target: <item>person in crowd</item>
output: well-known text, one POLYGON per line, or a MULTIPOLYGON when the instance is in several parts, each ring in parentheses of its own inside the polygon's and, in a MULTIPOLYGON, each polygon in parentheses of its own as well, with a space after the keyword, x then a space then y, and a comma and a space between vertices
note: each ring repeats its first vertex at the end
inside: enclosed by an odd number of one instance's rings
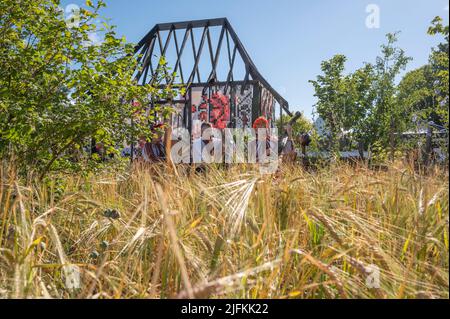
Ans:
POLYGON ((256 162, 259 163, 261 159, 259 158, 261 154, 265 153, 268 158, 275 149, 276 151, 276 142, 274 137, 271 138, 269 130, 269 123, 267 119, 263 116, 261 116, 254 121, 253 126, 256 135, 254 140, 249 143, 249 151, 256 151, 256 162), (265 130, 266 134, 265 141, 260 141, 260 136, 261 130, 265 130), (255 146, 256 143, 256 148, 255 146))
POLYGON ((91 152, 92 155, 96 154, 98 161, 106 162, 104 161, 107 161, 109 159, 113 158, 113 155, 107 153, 105 146, 102 142, 96 142, 94 139, 92 142, 93 146, 91 152))
POLYGON ((142 162, 149 162, 150 158, 148 156, 147 152, 145 151, 146 145, 148 142, 146 137, 144 136, 140 136, 138 140, 138 146, 136 150, 135 151, 134 157, 137 161, 142 162))
POLYGON ((163 140, 164 130, 164 124, 155 124, 151 129, 153 136, 149 142, 146 136, 140 136, 138 140, 138 146, 136 150, 135 159, 138 161, 145 163, 159 163, 165 161, 166 156, 165 146, 163 140))
POLYGON ((282 141, 281 144, 281 155, 284 163, 292 163, 296 161, 297 155, 295 148, 294 139, 293 140, 292 130, 292 126, 291 124, 287 124, 284 129, 285 131, 285 136, 282 141))
POLYGON ((203 155, 204 148, 209 145, 212 145, 210 153, 210 159, 214 159, 215 154, 215 150, 222 150, 222 142, 220 137, 215 137, 211 136, 207 137, 205 132, 209 129, 213 128, 211 123, 205 122, 201 124, 200 136, 194 139, 192 146, 193 163, 195 168, 195 171, 199 173, 204 173, 208 170, 206 165, 207 159, 203 155))
POLYGON ((211 143, 213 143, 214 148, 213 147, 210 155, 214 157, 214 149, 218 149, 222 149, 221 139, 213 136, 205 137, 206 130, 213 128, 211 123, 205 122, 201 124, 201 132, 200 136, 193 140, 193 157, 194 163, 204 162, 205 159, 203 155, 203 151, 205 147, 211 143))
POLYGON ((149 143, 145 136, 140 136, 138 143, 138 153, 137 157, 141 160, 146 163, 159 163, 165 161, 166 157, 165 146, 162 139, 163 135, 164 124, 155 124, 152 128, 153 137, 149 143))
POLYGON ((235 121, 231 120, 227 125, 225 130, 222 130, 222 154, 224 154, 225 162, 226 163, 225 168, 231 168, 230 164, 235 160, 237 160, 236 153, 237 150, 235 140, 235 135, 233 131, 235 128, 235 121), (226 131, 230 132, 229 133, 228 140, 226 135, 226 131))
POLYGON ((166 153, 165 146, 163 140, 165 124, 157 124, 152 127, 153 138, 150 143, 146 143, 145 148, 145 152, 150 162, 155 163, 164 162, 166 159, 166 153))
POLYGON ((301 154, 303 165, 306 166, 308 162, 306 156, 306 148, 311 144, 312 140, 310 135, 308 134, 310 133, 303 133, 305 134, 301 134, 299 138, 299 143, 301 147, 301 154))

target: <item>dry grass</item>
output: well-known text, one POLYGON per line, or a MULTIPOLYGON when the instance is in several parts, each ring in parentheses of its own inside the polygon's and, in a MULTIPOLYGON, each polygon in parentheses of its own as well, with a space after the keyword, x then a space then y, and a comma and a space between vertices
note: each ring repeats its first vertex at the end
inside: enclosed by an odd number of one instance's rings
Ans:
POLYGON ((76 176, 55 177, 44 183, 17 180, 13 171, 4 164, 1 172, 0 203, 0 297, 33 298, 171 298, 179 297, 220 298, 449 298, 448 192, 447 171, 437 170, 421 177, 400 163, 383 172, 338 165, 308 173, 300 167, 285 167, 275 176, 260 176, 239 166, 229 170, 211 169, 207 174, 199 175, 179 169, 176 174, 164 168, 140 169, 122 174, 108 174, 87 179, 76 176), (380 289, 369 288, 365 282, 372 273, 370 264, 380 268, 380 289), (82 282, 79 288, 70 288, 66 284, 78 267, 82 282))

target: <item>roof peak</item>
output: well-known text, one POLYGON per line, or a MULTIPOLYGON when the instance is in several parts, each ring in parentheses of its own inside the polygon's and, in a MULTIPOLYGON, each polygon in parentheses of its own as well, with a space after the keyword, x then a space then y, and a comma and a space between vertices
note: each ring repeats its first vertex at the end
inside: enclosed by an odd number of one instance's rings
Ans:
POLYGON ((228 19, 224 17, 223 18, 203 19, 187 21, 182 21, 166 23, 159 23, 155 26, 159 29, 157 30, 163 31, 173 29, 184 29, 189 27, 194 28, 201 28, 207 26, 220 26, 225 24, 228 23, 228 19))
MULTIPOLYGON (((247 83, 251 80, 259 81, 272 95, 282 108, 290 115, 289 104, 268 82, 260 73, 231 25, 226 18, 217 18, 156 24, 138 44, 135 49, 135 53, 140 55, 139 59, 140 69, 135 78, 147 84, 147 76, 150 70, 150 82, 154 81, 157 61, 152 62, 156 55, 166 56, 167 52, 174 51, 171 56, 175 56, 176 62, 173 66, 173 73, 180 75, 181 84, 185 84, 188 89, 193 83, 198 83, 224 80, 227 84, 236 81, 233 74, 236 56, 242 61, 241 65, 245 70, 243 81, 247 83), (223 79, 218 79, 218 67, 221 51, 225 51, 226 56, 221 60, 226 59, 228 71, 223 79), (213 41, 210 31, 211 27, 222 27, 219 37, 213 41), (210 63, 206 62, 207 66, 211 65, 210 69, 204 70, 199 66, 201 59, 209 59, 210 63), (183 56, 190 55, 192 50, 192 56, 189 60, 189 71, 183 62, 183 56), (185 30, 183 37, 178 39, 177 30, 185 30), (206 78, 201 79, 201 71, 207 71, 206 78), (188 72, 186 79, 183 75, 183 69, 188 72), (203 29, 203 32, 194 32, 194 29, 203 29), (167 32, 167 36, 162 36, 162 32, 167 32)), ((175 84, 167 74, 165 78, 167 84, 175 84)))

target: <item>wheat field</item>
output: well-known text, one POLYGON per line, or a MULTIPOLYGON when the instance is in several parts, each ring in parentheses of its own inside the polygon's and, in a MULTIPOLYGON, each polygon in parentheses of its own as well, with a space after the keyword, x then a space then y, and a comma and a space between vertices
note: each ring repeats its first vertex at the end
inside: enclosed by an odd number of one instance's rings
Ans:
POLYGON ((246 298, 449 298, 449 232, 448 169, 437 168, 421 175, 405 164, 395 162, 385 171, 339 164, 307 171, 300 166, 283 166, 275 175, 260 175, 247 167, 211 168, 205 173, 196 173, 188 168, 150 167, 85 176, 58 174, 41 181, 31 176, 27 179, 18 179, 13 168, 4 163, 1 169, 0 206, 0 298, 246 298))

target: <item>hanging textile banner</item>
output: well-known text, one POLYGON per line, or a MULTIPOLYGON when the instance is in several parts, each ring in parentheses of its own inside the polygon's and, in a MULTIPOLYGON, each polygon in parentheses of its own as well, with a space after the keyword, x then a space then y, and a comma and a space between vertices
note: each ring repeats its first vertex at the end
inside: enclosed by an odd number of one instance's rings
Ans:
POLYGON ((270 92, 270 91, 263 87, 262 86, 261 93, 261 115, 265 117, 269 121, 269 125, 272 126, 272 121, 274 120, 275 100, 273 96, 270 92))
POLYGON ((253 96, 254 94, 253 89, 254 85, 250 85, 242 91, 242 85, 237 85, 235 91, 235 96, 234 101, 235 99, 236 119, 236 128, 251 128, 253 123, 252 114, 252 110, 253 96))
POLYGON ((192 122, 209 122, 214 128, 223 129, 227 128, 232 120, 232 114, 236 114, 235 122, 237 128, 251 127, 252 119, 253 85, 248 85, 245 90, 241 93, 241 85, 236 85, 232 90, 228 90, 227 94, 224 94, 225 90, 225 84, 220 86, 198 87, 191 88, 191 96, 192 122))

